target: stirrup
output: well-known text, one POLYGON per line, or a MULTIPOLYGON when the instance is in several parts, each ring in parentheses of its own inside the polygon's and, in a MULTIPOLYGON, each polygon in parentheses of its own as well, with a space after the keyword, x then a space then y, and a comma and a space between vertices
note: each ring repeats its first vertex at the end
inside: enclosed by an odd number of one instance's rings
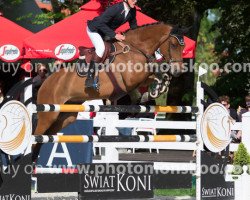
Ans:
POLYGON ((99 86, 99 81, 98 77, 94 77, 93 79, 89 79, 91 80, 86 79, 85 84, 85 88, 92 88, 98 91, 99 89, 100 84, 99 86), (90 84, 86 84, 89 80, 90 82, 90 84))
POLYGON ((94 82, 93 87, 95 90, 99 91, 100 86, 99 81, 99 80, 98 76, 94 78, 94 82))
POLYGON ((85 81, 85 87, 88 88, 92 87, 92 86, 94 82, 94 79, 93 81, 94 78, 87 78, 85 81))

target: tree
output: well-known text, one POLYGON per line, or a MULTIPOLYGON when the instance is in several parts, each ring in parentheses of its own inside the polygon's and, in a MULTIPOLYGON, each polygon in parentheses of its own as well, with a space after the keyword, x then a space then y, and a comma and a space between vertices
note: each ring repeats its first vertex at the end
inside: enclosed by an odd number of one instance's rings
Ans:
POLYGON ((242 167, 245 165, 250 165, 250 155, 248 153, 246 148, 243 143, 240 143, 236 152, 235 151, 233 166, 234 164, 234 169, 233 173, 236 174, 242 174, 243 170, 242 172, 242 167))
MULTIPOLYGON (((11 18, 13 14, 15 16, 15 20, 14 21, 18 20, 19 21, 29 21, 30 24, 34 26, 35 25, 41 25, 48 26, 52 24, 60 21, 66 17, 70 14, 71 15, 79 11, 79 7, 83 4, 89 1, 87 0, 65 0, 63 4, 60 1, 56 0, 51 0, 52 11, 51 11, 44 9, 42 14, 41 9, 39 13, 32 10, 32 12, 26 10, 25 14, 23 13, 21 14, 9 12, 11 10, 15 9, 15 10, 19 7, 21 7, 22 12, 23 10, 22 5, 29 3, 31 2, 27 2, 22 0, 12 0, 8 1, 0 0, 0 11, 5 10, 8 15, 7 16, 11 18)), ((32 3, 35 4, 34 0, 32 3)))
POLYGON ((45 28, 46 28, 46 26, 42 24, 35 24, 37 25, 32 24, 32 20, 36 17, 33 17, 42 13, 42 12, 37 5, 35 1, 12 0, 0 0, 0 10, 3 14, 3 16, 10 20, 11 20, 23 27, 33 32, 37 32, 45 28))
MULTIPOLYGON (((210 31, 213 25, 217 20, 218 22, 219 14, 219 13, 217 9, 210 9, 205 12, 204 16, 201 21, 201 24, 197 41, 196 57, 196 61, 195 65, 196 72, 198 72, 198 68, 201 67, 208 69, 212 65, 216 66, 220 59, 220 57, 216 54, 215 49, 215 40, 219 33, 218 31, 210 31)), ((213 85, 215 83, 216 79, 214 76, 214 70, 210 71, 209 69, 207 74, 201 77, 202 81, 209 85, 213 85)))
POLYGON ((231 63, 231 65, 228 65, 230 70, 235 70, 232 72, 228 73, 224 71, 222 75, 217 81, 214 88, 219 95, 226 94, 230 96, 232 100, 232 104, 236 107, 236 105, 243 104, 244 98, 250 91, 250 58, 249 53, 250 49, 249 45, 250 39, 250 22, 249 17, 250 5, 247 1, 239 0, 241 1, 220 0, 219 3, 219 11, 221 12, 221 16, 217 23, 213 27, 212 31, 216 30, 222 33, 217 37, 215 45, 215 49, 218 55, 224 54, 220 61, 220 66, 224 69, 227 63, 231 63), (241 70, 237 71, 241 68, 241 70))

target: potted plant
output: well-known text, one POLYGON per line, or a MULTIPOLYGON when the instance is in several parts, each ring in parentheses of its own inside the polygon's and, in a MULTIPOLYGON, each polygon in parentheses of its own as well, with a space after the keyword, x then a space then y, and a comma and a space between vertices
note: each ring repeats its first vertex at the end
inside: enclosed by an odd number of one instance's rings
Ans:
POLYGON ((247 166, 247 173, 250 174, 249 171, 250 173, 249 165, 250 167, 250 157, 249 153, 248 153, 246 148, 243 143, 240 143, 237 150, 234 155, 234 159, 233 164, 234 167, 232 173, 234 175, 239 175, 243 174, 243 166, 247 166))
POLYGON ((249 199, 250 195, 250 189, 249 191, 250 185, 250 156, 246 148, 243 143, 240 143, 237 150, 234 154, 233 165, 227 165, 226 171, 225 174, 225 179, 226 181, 230 181, 235 183, 235 199, 245 200, 249 199))

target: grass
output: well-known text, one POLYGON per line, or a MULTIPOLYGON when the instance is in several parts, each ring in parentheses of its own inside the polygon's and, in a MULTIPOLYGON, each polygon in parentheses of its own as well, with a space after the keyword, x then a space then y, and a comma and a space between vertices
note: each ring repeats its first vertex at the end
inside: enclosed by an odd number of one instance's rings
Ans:
POLYGON ((154 195, 159 196, 195 196, 196 194, 195 187, 193 187, 189 189, 158 189, 154 190, 154 195))
POLYGON ((156 101, 156 105, 166 106, 164 105, 166 105, 166 101, 167 95, 168 94, 164 93, 161 95, 157 98, 156 97, 155 103, 156 101))

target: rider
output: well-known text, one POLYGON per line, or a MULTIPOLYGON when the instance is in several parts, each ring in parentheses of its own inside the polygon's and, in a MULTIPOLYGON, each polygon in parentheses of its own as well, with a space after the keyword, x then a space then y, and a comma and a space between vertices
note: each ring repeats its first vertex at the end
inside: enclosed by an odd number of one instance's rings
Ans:
POLYGON ((105 48, 103 38, 106 37, 110 39, 115 39, 119 41, 125 40, 125 36, 119 33, 115 34, 115 30, 123 24, 129 22, 131 28, 133 29, 137 27, 136 12, 135 3, 136 5, 137 0, 123 0, 123 2, 119 3, 113 5, 107 9, 99 16, 94 18, 95 19, 87 21, 87 33, 95 48, 95 52, 93 57, 92 57, 88 71, 87 78, 85 82, 85 87, 94 87, 95 64, 100 62, 104 54, 105 48))

